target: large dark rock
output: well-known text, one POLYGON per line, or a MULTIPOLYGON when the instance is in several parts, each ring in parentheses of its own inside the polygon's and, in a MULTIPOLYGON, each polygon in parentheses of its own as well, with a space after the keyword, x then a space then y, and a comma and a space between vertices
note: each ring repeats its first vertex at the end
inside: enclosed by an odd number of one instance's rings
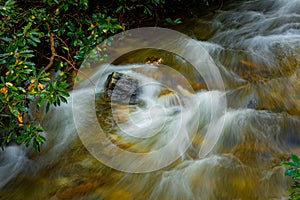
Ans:
POLYGON ((133 77, 117 72, 112 72, 108 77, 106 81, 105 86, 104 100, 106 101, 119 103, 124 104, 134 104, 138 103, 139 88, 139 84, 138 80, 133 77))

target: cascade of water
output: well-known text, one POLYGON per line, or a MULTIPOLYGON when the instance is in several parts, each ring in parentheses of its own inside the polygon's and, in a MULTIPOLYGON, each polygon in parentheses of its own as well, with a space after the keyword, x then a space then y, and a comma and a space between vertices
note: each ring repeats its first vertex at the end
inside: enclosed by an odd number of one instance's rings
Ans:
MULTIPOLYGON (((251 0, 232 4, 228 9, 215 16, 207 25, 210 29, 207 41, 199 41, 209 52, 221 72, 225 82, 226 91, 201 89, 194 93, 183 87, 167 88, 159 82, 168 78, 169 74, 158 74, 155 66, 137 64, 102 67, 94 70, 87 80, 81 83, 76 91, 71 92, 69 103, 57 108, 53 107, 43 120, 47 141, 39 155, 32 155, 22 146, 10 146, 0 154, 0 198, 13 199, 20 197, 10 193, 11 188, 26 188, 20 179, 25 178, 32 184, 36 179, 29 179, 33 175, 44 179, 47 175, 41 171, 46 170, 51 180, 55 180, 53 186, 44 183, 40 192, 32 193, 43 199, 52 197, 57 199, 81 197, 87 199, 97 198, 118 199, 118 191, 122 191, 128 199, 279 199, 288 196, 286 189, 289 181, 283 177, 284 168, 278 167, 279 163, 291 153, 299 153, 300 101, 299 65, 300 61, 300 0, 277 0, 255 1, 251 0), (170 157, 176 154, 180 155, 176 161, 160 170, 145 174, 130 174, 115 172, 100 164, 87 153, 84 146, 78 140, 77 129, 92 135, 99 130, 88 125, 96 114, 89 111, 95 109, 87 97, 91 83, 99 83, 96 93, 101 93, 107 76, 113 71, 118 71, 138 79, 143 84, 140 96, 143 104, 126 106, 112 104, 113 110, 108 114, 99 114, 99 123, 112 125, 106 136, 115 142, 108 144, 103 154, 120 165, 134 166, 138 162, 142 168, 148 165, 159 166, 166 161, 164 157, 151 157, 139 160, 135 158, 115 155, 114 148, 118 146, 132 152, 145 153, 158 150, 170 143, 169 147, 166 151, 170 157), (224 111, 220 108, 223 96, 227 96, 229 109, 220 115, 219 119, 211 122, 214 112, 224 111), (74 106, 71 97, 80 97, 78 107, 74 106), (75 112, 82 123, 74 123, 73 112, 75 112), (111 182, 103 178, 102 173, 112 178, 111 182), (110 117, 118 122, 118 126, 110 122, 110 117), (78 175, 89 178, 78 180, 78 175), (68 175, 69 170, 77 175, 68 175), (90 183, 82 186, 82 182, 90 183), (100 74, 104 77, 99 81, 100 74)), ((91 147, 98 148, 95 139, 91 136, 91 147)), ((199 52, 188 52, 196 60, 199 52)), ((197 22, 195 27, 189 28, 197 33, 197 22)), ((185 41, 178 41, 179 44, 187 45, 185 41)), ((33 199, 28 193, 26 199, 33 199)))

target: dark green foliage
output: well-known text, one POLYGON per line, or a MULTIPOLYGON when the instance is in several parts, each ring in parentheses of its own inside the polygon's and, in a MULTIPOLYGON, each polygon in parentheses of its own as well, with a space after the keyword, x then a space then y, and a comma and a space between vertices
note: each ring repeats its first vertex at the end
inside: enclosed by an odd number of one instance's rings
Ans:
POLYGON ((176 18, 178 19, 172 20, 171 18, 167 18, 165 19, 166 21, 167 22, 172 25, 175 25, 183 23, 182 22, 181 18, 176 18))
POLYGON ((49 110, 50 105, 58 106, 62 103, 66 103, 69 95, 67 89, 71 81, 70 77, 76 75, 76 70, 92 48, 103 41, 108 36, 113 34, 122 29, 117 19, 98 13, 88 14, 88 0, 75 1, 71 0, 63 1, 54 0, 32 1, 8 1, 0 0, 0 100, 1 104, 0 111, 0 141, 3 150, 7 144, 12 142, 23 143, 27 146, 32 145, 35 151, 40 151, 40 146, 46 140, 40 134, 43 130, 40 124, 41 115, 38 110, 46 103, 46 111, 49 110), (30 110, 30 105, 35 105, 35 111, 30 110), (53 73, 59 70, 62 73, 53 73))
POLYGON ((298 180, 300 179, 300 160, 298 156, 293 154, 291 156, 291 161, 286 161, 281 163, 282 166, 287 166, 291 167, 289 168, 285 171, 285 176, 289 176, 293 178, 294 181, 292 185, 290 187, 289 185, 289 190, 292 191, 289 198, 291 200, 299 200, 300 198, 300 184, 298 180))

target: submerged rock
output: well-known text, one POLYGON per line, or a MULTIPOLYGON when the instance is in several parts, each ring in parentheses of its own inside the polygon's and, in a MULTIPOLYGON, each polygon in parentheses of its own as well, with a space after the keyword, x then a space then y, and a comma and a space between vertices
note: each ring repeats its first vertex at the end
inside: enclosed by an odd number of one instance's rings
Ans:
POLYGON ((122 73, 116 72, 112 72, 108 77, 106 81, 105 88, 104 99, 105 101, 118 103, 125 104, 134 104, 138 103, 138 96, 140 92, 139 89, 139 84, 138 80, 133 77, 130 76, 122 73))
POLYGON ((150 56, 146 58, 146 63, 145 61, 146 64, 157 65, 162 64, 163 60, 162 58, 155 56, 150 56))

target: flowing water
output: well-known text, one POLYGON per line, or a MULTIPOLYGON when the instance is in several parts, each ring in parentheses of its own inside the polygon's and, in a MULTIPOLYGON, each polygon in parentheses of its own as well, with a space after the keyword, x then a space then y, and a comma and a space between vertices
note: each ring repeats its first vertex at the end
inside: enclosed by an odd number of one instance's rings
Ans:
MULTIPOLYGON (((22 146, 9 146, 0 155, 0 199, 24 200, 29 199, 193 199, 227 199, 286 199, 289 193, 286 189, 292 180, 283 176, 285 169, 280 166, 280 162, 288 159, 290 153, 299 154, 300 140, 300 0, 269 0, 259 1, 253 0, 248 1, 235 2, 213 15, 191 19, 183 25, 178 25, 176 29, 192 37, 208 51, 223 78, 225 90, 209 90, 204 77, 196 76, 193 68, 180 57, 161 50, 148 49, 133 52, 115 61, 116 66, 111 66, 110 70, 125 73, 141 81, 151 80, 153 84, 146 84, 141 93, 142 103, 135 105, 109 105, 101 99, 101 88, 93 103, 87 98, 71 98, 75 97, 85 97, 87 93, 83 83, 82 89, 71 92, 69 103, 53 109, 42 119, 47 141, 40 153, 32 153, 22 146), (179 137, 175 139, 169 149, 170 157, 174 151, 182 156, 159 170, 146 173, 125 173, 106 166, 93 157, 82 143, 77 134, 78 129, 88 133, 95 131, 84 123, 90 117, 86 112, 90 110, 91 105, 95 105, 98 122, 105 131, 108 137, 116 146, 131 152, 147 152, 158 150, 172 140, 174 133, 180 132, 179 137), (172 66, 187 78, 188 82, 174 71, 168 69, 162 74, 155 66, 140 64, 149 55, 162 57, 168 66, 172 66), (173 91, 159 84, 161 80, 177 87, 173 91), (215 111, 221 111, 219 121, 210 121, 215 111), (83 123, 74 123, 73 113, 79 113, 80 119, 83 123), (224 96, 227 100, 226 112, 219 107, 224 103, 224 96), (72 108, 73 102, 78 101, 82 103, 72 108), (222 131, 218 133, 218 128, 222 121, 222 131), (212 133, 206 134, 210 127, 212 123, 212 133), (129 119, 135 122, 128 123, 129 119)), ((103 154, 123 166, 131 165, 133 161, 148 165, 160 165, 164 159, 156 159, 150 163, 146 160, 131 160, 126 157, 115 157, 114 153, 108 148, 103 154)), ((97 145, 92 136, 88 139, 93 147, 97 145)), ((99 75, 99 71, 94 71, 89 80, 99 75)), ((192 51, 188 53, 197 56, 200 52, 192 51)), ((98 84, 103 85, 105 79, 98 84)))

